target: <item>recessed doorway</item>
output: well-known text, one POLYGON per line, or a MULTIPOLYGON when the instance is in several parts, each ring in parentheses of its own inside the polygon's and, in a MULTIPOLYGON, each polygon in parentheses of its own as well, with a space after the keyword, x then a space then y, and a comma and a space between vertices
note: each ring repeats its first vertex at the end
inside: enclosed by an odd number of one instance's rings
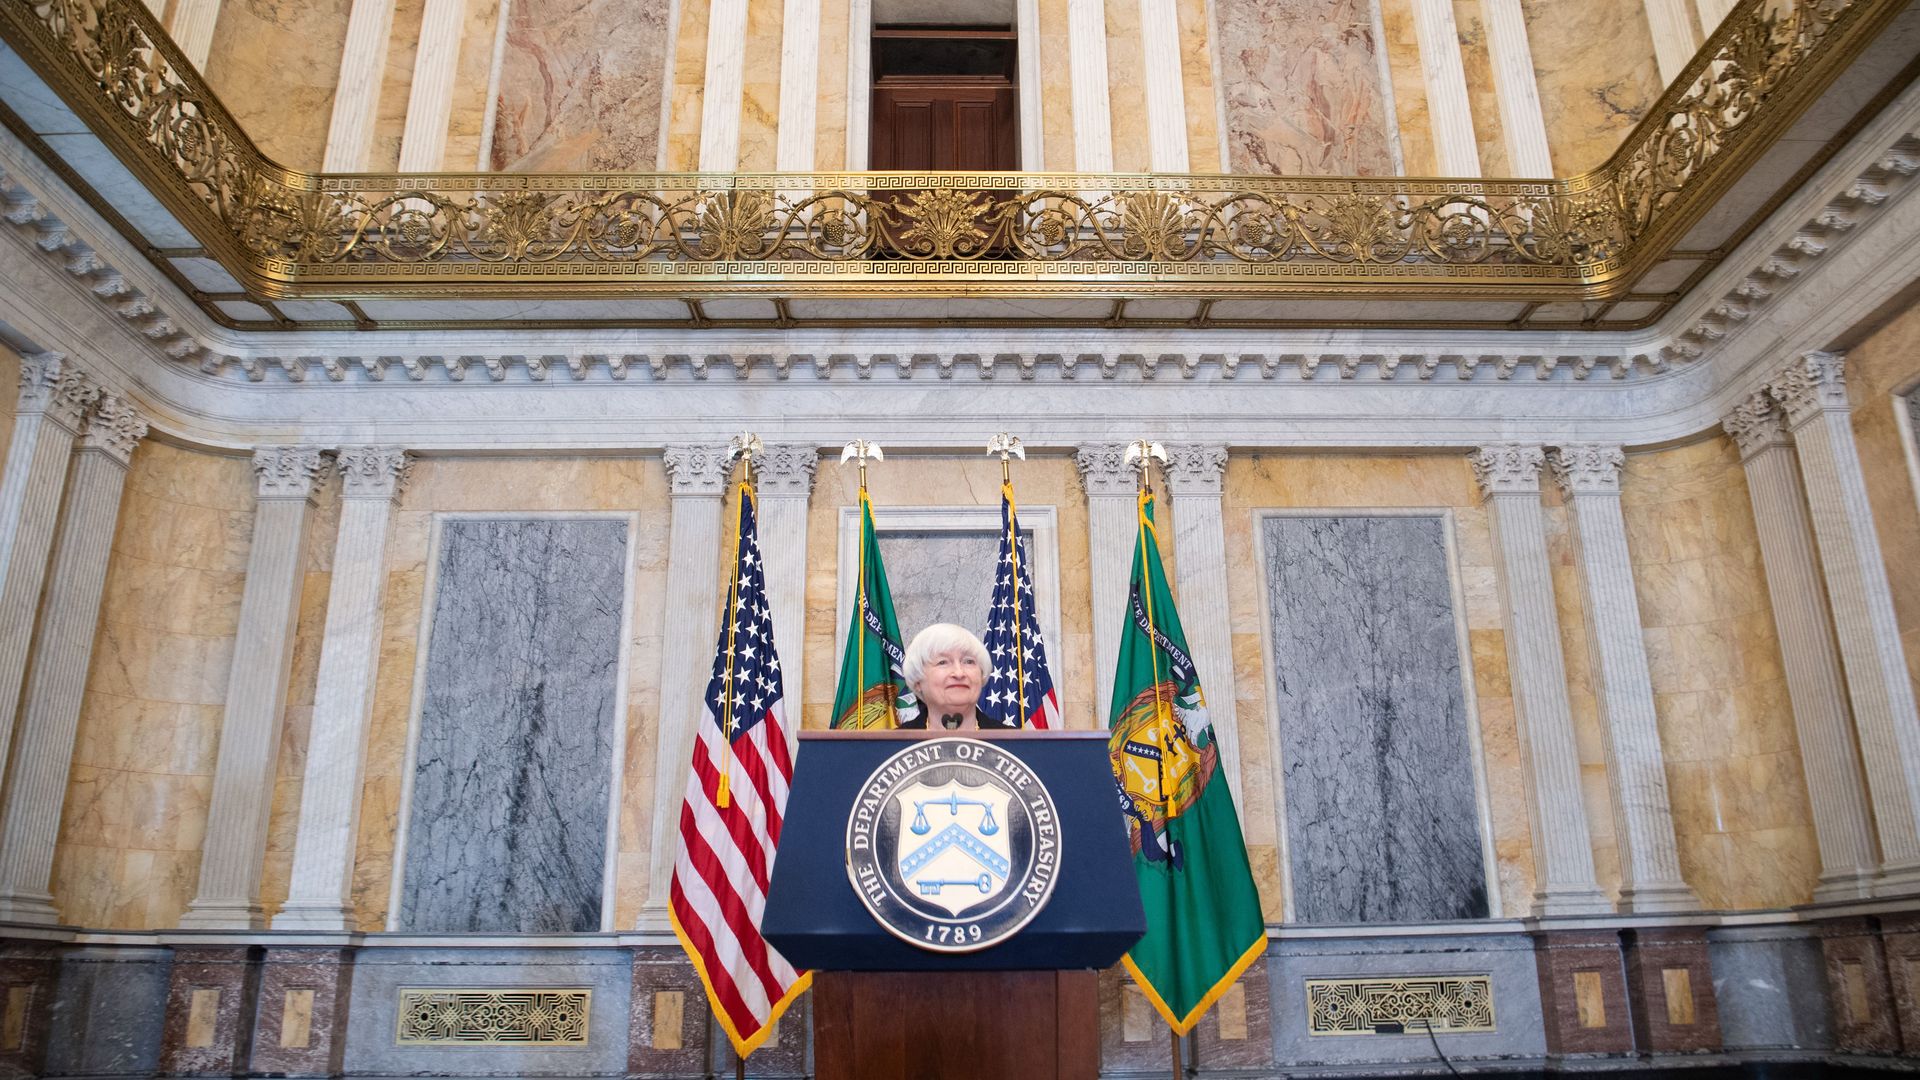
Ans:
POLYGON ((870 167, 877 170, 1015 170, 1020 167, 1018 129, 1017 34, 1013 28, 916 26, 875 27, 872 34, 872 75, 870 167))

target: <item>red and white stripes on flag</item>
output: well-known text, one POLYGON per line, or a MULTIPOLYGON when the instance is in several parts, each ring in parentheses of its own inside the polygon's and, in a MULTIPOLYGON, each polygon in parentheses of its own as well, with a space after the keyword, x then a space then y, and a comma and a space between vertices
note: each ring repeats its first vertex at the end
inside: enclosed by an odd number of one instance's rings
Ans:
POLYGON ((678 938, 703 981, 715 1015, 742 1059, 767 1039, 779 1015, 810 983, 810 973, 797 972, 762 939, 760 930, 793 769, 797 732, 788 726, 783 710, 781 670, 775 651, 750 483, 741 483, 736 558, 712 673, 706 692, 679 824, 679 844, 671 884, 669 916, 678 938))

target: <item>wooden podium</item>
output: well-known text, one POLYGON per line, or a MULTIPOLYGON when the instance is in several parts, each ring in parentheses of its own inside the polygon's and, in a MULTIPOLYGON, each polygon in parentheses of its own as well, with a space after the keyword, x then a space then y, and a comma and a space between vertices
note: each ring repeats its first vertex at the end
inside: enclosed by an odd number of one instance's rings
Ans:
POLYGON ((977 952, 953 953, 924 950, 888 932, 864 907, 849 878, 846 842, 849 815, 867 777, 894 753, 925 738, 918 732, 803 732, 763 926, 764 935, 793 965, 812 970, 816 1080, 1042 1080, 1055 1077, 1091 1080, 1098 1075, 1097 972, 1114 964, 1146 930, 1104 732, 972 732, 1016 756, 1047 786, 1059 814, 1060 864, 1051 897, 1029 923, 1011 938, 977 952))

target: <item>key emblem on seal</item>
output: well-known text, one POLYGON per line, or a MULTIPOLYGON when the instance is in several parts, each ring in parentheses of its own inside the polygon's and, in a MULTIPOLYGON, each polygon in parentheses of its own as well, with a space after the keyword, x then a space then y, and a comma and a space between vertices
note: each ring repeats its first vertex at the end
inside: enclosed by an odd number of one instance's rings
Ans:
POLYGON ((1057 808, 1043 783, 1020 759, 989 741, 944 737, 917 743, 894 754, 865 781, 849 815, 846 850, 850 881, 869 912, 890 933, 918 947, 940 952, 968 952, 990 947, 1016 934, 1043 908, 1052 891, 1061 855, 1057 808))

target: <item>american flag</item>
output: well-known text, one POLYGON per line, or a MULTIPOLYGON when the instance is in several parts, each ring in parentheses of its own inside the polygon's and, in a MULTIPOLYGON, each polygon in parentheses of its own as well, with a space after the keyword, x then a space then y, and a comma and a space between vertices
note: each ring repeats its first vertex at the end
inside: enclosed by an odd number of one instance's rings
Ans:
POLYGON ((760 928, 793 770, 795 733, 784 717, 781 669, 775 651, 763 563, 756 537, 754 500, 750 484, 740 484, 738 552, 680 817, 679 847, 671 883, 670 916, 674 930, 705 984, 715 1014, 742 1059, 768 1037, 781 1011, 810 984, 810 974, 797 972, 762 939, 760 928))
POLYGON ((1036 613, 1027 542, 1018 532, 1017 517, 1011 486, 1003 485, 1001 540, 995 582, 984 643, 992 659, 994 671, 983 687, 982 710, 1017 726, 1045 729, 1061 727, 1060 710, 1036 613))

